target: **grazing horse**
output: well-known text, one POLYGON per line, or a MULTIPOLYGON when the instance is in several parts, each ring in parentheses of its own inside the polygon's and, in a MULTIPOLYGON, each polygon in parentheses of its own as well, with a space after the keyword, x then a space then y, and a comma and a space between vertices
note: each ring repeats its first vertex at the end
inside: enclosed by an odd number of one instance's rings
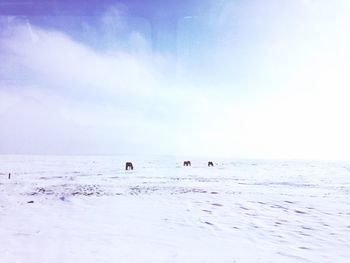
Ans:
POLYGON ((209 161, 208 163, 208 167, 212 166, 213 168, 214 165, 212 161, 209 161))
POLYGON ((130 162, 126 162, 126 165, 125 170, 129 170, 129 167, 132 171, 133 169, 133 164, 130 162))
POLYGON ((184 161, 183 165, 186 166, 191 166, 191 161, 184 161))

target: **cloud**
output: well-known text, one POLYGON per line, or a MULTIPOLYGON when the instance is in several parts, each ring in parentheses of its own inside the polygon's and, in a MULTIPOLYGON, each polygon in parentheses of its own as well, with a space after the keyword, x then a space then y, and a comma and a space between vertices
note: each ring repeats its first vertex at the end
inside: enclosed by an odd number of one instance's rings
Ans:
POLYGON ((1 40, 1 46, 5 49, 4 56, 10 55, 12 64, 13 64, 11 75, 15 76, 20 69, 23 69, 30 73, 30 80, 43 86, 54 89, 69 90, 82 88, 87 92, 98 89, 105 92, 117 95, 121 93, 136 94, 143 94, 150 92, 156 81, 156 72, 152 71, 152 67, 140 58, 136 58, 126 53, 117 52, 106 54, 96 52, 83 45, 76 42, 63 33, 44 30, 33 26, 18 26, 11 29, 13 36, 8 39, 1 40), (139 80, 143 80, 143 85, 140 85, 139 80))
MULTIPOLYGON (((210 44, 210 49, 206 48, 196 54, 195 60, 199 60, 201 64, 197 72, 202 81, 208 81, 212 88, 216 88, 226 95, 220 108, 220 120, 209 127, 202 135, 205 147, 212 148, 211 152, 233 156, 269 158, 298 158, 343 159, 349 155, 349 141, 346 134, 350 127, 344 120, 350 109, 346 101, 350 94, 347 87, 350 83, 347 70, 350 66, 349 60, 350 33, 347 29, 350 25, 348 1, 337 1, 331 3, 327 1, 264 1, 230 2, 216 16, 217 20, 215 30, 217 36, 210 44)), ((203 39, 201 34, 197 39, 203 39)))
MULTIPOLYGON (((180 23, 178 61, 150 51, 149 39, 143 32, 132 29, 119 13, 109 13, 110 18, 100 18, 99 22, 112 23, 112 31, 119 37, 117 45, 94 46, 73 34, 25 21, 13 21, 3 27, 0 40, 0 58, 2 62, 0 73, 0 121, 6 124, 6 129, 0 130, 1 152, 88 153, 155 153, 193 155, 208 155, 238 157, 343 159, 350 154, 350 145, 347 135, 350 131, 350 127, 345 120, 350 109, 346 100, 349 96, 348 87, 350 83, 347 70, 350 66, 349 5, 340 0, 335 4, 324 1, 283 1, 267 1, 229 2, 221 9, 212 11, 209 15, 187 18, 180 23), (134 45, 134 49, 124 49, 129 45, 134 45)), ((102 42, 109 38, 102 37, 102 42)))
MULTIPOLYGON (((195 116, 202 114, 196 110, 202 100, 202 95, 172 83, 164 77, 162 65, 159 55, 147 54, 143 56, 120 50, 106 51, 96 50, 73 39, 64 33, 38 27, 27 23, 16 23, 6 29, 5 35, 0 41, 2 61, 6 61, 2 69, 1 95, 0 100, 5 102, 0 109, 0 117, 3 123, 7 123, 7 129, 0 132, 3 138, 7 138, 1 148, 3 152, 12 152, 79 153, 161 152, 166 153, 175 153, 179 151, 177 141, 182 141, 181 137, 194 136, 190 133, 183 135, 180 127, 187 126, 192 127, 195 116)), ((141 35, 131 32, 136 41, 143 41, 141 35)))

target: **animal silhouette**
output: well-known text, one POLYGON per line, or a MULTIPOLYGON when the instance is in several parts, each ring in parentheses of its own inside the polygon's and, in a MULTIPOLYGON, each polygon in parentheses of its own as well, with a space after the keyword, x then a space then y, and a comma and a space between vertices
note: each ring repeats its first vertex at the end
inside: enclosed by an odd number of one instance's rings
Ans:
POLYGON ((126 162, 126 165, 125 170, 129 170, 129 169, 133 170, 134 168, 132 163, 130 162, 126 162))
POLYGON ((191 161, 184 161, 183 165, 186 166, 191 166, 191 161))

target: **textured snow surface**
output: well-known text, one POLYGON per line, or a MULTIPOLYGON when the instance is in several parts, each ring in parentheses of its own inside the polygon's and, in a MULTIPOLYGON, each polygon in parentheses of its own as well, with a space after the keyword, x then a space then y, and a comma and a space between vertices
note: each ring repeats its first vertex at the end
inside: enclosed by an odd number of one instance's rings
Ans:
POLYGON ((207 160, 191 159, 193 167, 182 167, 182 160, 166 157, 87 156, 0 156, 0 262, 9 263, 122 262, 305 262, 350 262, 350 163, 330 162, 214 160, 214 167, 207 168, 207 160), (124 171, 125 161, 133 161, 135 171, 124 171), (7 179, 10 171, 12 178, 7 179))

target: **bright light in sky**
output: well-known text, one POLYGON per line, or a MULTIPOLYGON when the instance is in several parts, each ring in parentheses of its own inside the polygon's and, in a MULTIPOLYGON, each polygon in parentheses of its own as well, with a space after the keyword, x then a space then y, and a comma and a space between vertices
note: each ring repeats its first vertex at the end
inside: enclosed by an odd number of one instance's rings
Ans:
POLYGON ((117 4, 109 4, 99 16, 0 16, 0 153, 83 154, 147 153, 154 154, 199 155, 252 158, 283 158, 348 159, 350 155, 350 125, 348 121, 350 90, 350 5, 348 0, 232 1, 207 1, 204 8, 195 8, 201 3, 193 0, 194 6, 181 6, 185 11, 175 12, 174 7, 164 5, 159 12, 157 0, 147 8, 147 16, 141 16, 117 4))

